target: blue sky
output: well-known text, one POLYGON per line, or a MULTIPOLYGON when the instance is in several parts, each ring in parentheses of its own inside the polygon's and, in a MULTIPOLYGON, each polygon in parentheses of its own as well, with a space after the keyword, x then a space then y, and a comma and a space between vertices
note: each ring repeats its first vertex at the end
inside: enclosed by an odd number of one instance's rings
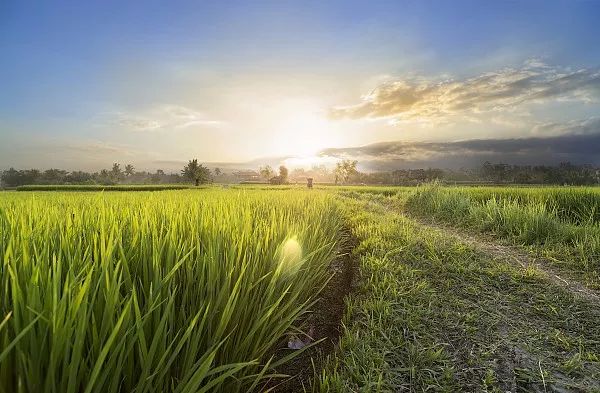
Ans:
POLYGON ((185 159, 196 157, 205 162, 241 162, 263 157, 315 157, 324 149, 350 147, 385 141, 428 142, 450 142, 467 139, 498 139, 594 133, 600 98, 599 65, 600 1, 404 1, 201 2, 21 1, 3 0, 0 5, 0 167, 28 166, 98 169, 115 161, 132 162, 139 168, 177 167, 185 159))

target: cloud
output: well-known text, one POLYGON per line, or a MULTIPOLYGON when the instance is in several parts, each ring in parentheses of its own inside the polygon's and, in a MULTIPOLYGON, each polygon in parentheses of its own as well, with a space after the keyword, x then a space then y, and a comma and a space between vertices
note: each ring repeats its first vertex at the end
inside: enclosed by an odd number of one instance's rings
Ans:
POLYGON ((382 142, 359 147, 337 148, 326 149, 320 152, 320 156, 341 159, 354 159, 358 160, 362 169, 367 170, 386 170, 404 168, 434 167, 445 168, 474 167, 486 161, 525 165, 555 165, 563 161, 570 161, 574 163, 600 165, 600 156, 597 152, 597 148, 600 144, 600 130, 594 133, 562 135, 542 138, 538 137, 507 139, 479 139, 451 142, 382 142))
POLYGON ((116 145, 98 141, 86 141, 88 142, 77 143, 73 143, 62 145, 57 145, 52 148, 55 150, 61 150, 72 153, 79 154, 87 158, 99 159, 100 157, 102 159, 108 156, 134 157, 140 151, 133 150, 128 146, 116 145))
POLYGON ((209 119, 202 113, 183 106, 167 105, 162 108, 162 111, 166 113, 172 122, 171 125, 176 128, 186 128, 194 125, 213 126, 218 126, 222 124, 222 121, 209 119))
POLYGON ((119 114, 117 118, 114 121, 114 123, 125 128, 142 131, 154 130, 162 127, 161 123, 153 120, 137 117, 132 116, 128 116, 124 114, 119 114))
POLYGON ((590 134, 600 132, 600 117, 591 117, 591 118, 580 120, 572 120, 564 123, 558 122, 553 122, 543 123, 536 125, 532 128, 532 133, 542 135, 554 135, 577 134, 575 135, 590 134))
POLYGON ((11 144, 2 144, 0 139, 0 170, 10 167, 23 168, 38 168, 42 169, 57 168, 72 170, 87 170, 94 171, 108 167, 115 162, 138 162, 152 159, 156 156, 155 152, 140 149, 134 146, 112 143, 104 141, 89 139, 81 139, 73 137, 67 139, 38 137, 33 139, 26 136, 12 138, 11 144))
POLYGON ((356 119, 365 118, 387 118, 394 122, 407 121, 416 121, 445 122, 454 120, 457 116, 468 119, 477 116, 517 111, 527 104, 538 104, 555 101, 597 102, 600 97, 600 69, 586 69, 572 70, 549 66, 536 60, 530 60, 518 68, 507 68, 462 79, 447 79, 420 77, 409 77, 385 82, 378 85, 373 91, 362 98, 362 102, 354 105, 333 107, 330 111, 330 116, 335 119, 346 118, 356 119))
POLYGON ((130 130, 139 131, 168 130, 189 128, 194 126, 211 127, 218 127, 224 123, 218 120, 210 119, 203 113, 187 107, 175 105, 163 105, 151 109, 144 113, 138 114, 119 112, 107 114, 109 119, 108 122, 111 125, 116 125, 130 130))

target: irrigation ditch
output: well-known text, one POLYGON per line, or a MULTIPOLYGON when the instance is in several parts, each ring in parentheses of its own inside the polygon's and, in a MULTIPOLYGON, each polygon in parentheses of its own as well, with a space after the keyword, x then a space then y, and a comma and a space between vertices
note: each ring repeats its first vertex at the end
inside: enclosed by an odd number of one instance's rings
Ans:
POLYGON ((353 251, 358 242, 349 229, 343 229, 342 234, 342 241, 338 255, 332 262, 329 267, 332 277, 323 288, 311 310, 296 324, 303 327, 304 335, 293 333, 283 338, 273 351, 274 361, 289 355, 291 351, 303 351, 290 361, 278 367, 275 371, 279 374, 284 374, 290 376, 284 379, 274 378, 268 381, 261 390, 267 390, 278 393, 294 393, 301 392, 312 383, 315 372, 320 370, 324 367, 327 356, 335 351, 342 333, 342 321, 346 308, 345 299, 353 290, 358 273, 358 261, 353 251))

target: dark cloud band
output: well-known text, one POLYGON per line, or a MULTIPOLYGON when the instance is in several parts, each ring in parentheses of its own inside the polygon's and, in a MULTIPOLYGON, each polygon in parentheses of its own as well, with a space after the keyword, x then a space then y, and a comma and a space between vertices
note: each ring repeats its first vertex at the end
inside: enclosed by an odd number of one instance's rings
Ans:
POLYGON ((413 143, 405 142, 384 142, 358 147, 327 149, 323 150, 319 155, 342 159, 349 158, 360 160, 364 170, 386 170, 400 168, 432 167, 445 168, 474 167, 486 161, 525 165, 555 165, 561 162, 568 161, 579 164, 585 164, 600 165, 600 129, 599 132, 588 134, 577 134, 543 138, 501 139, 486 139, 439 143, 417 142, 413 143))

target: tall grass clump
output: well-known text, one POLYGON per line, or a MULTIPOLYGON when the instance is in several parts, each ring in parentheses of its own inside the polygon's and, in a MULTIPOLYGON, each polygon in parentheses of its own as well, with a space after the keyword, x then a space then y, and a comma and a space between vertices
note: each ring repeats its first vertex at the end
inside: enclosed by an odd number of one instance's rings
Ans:
POLYGON ((549 242, 561 242, 565 243, 574 242, 581 236, 581 229, 570 221, 561 219, 559 209, 555 204, 542 202, 542 199, 519 199, 519 191, 514 199, 507 197, 507 190, 500 190, 501 197, 488 191, 475 188, 447 188, 435 184, 419 187, 406 197, 405 205, 409 211, 423 215, 430 216, 451 223, 475 228, 479 230, 492 232, 500 236, 513 238, 524 244, 541 244, 549 242), (483 199, 482 195, 488 196, 483 199))
POLYGON ((600 188, 588 187, 480 187, 476 188, 454 188, 455 191, 464 192, 467 190, 471 198, 479 202, 483 202, 492 199, 513 201, 521 205, 525 205, 531 203, 539 203, 544 205, 547 209, 555 212, 558 218, 563 221, 578 225, 592 225, 600 223, 600 188))
POLYGON ((162 392, 257 391, 275 363, 271 357, 274 347, 308 309, 329 276, 327 267, 337 251, 340 220, 333 201, 327 195, 299 191, 282 194, 268 191, 207 190, 203 191, 166 191, 162 193, 24 193, 0 195, 0 392, 162 392))
POLYGON ((417 187, 413 192, 409 193, 405 203, 408 209, 414 212, 425 215, 430 215, 436 218, 458 224, 463 222, 468 219, 473 203, 471 198, 468 194, 460 192, 447 192, 440 184, 434 183, 417 187))
POLYGON ((600 225, 595 220, 594 195, 599 195, 595 189, 567 189, 534 188, 524 191, 519 188, 493 188, 443 187, 435 184, 419 187, 403 196, 407 211, 421 216, 434 218, 455 225, 493 234, 499 237, 506 238, 522 245, 543 246, 542 251, 553 258, 559 258, 566 261, 575 272, 584 272, 591 286, 600 286, 600 225))
POLYGON ((525 244, 541 244, 561 236, 560 235, 560 225, 554 212, 549 212, 543 204, 537 203, 529 203, 522 205, 514 201, 506 200, 500 200, 493 198, 480 204, 473 204, 470 209, 470 214, 469 221, 475 226, 484 231, 491 231, 503 237, 512 237, 525 244))

